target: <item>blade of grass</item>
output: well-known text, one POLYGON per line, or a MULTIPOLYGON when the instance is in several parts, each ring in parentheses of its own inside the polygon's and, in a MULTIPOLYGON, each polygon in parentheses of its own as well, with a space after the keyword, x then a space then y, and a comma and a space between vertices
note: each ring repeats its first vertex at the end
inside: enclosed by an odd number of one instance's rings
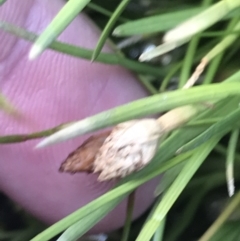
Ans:
MULTIPOLYGON (((201 74, 204 70, 208 63, 215 57, 219 54, 226 50, 237 38, 239 36, 232 34, 234 35, 230 35, 224 38, 209 52, 203 57, 200 63, 197 67, 195 71, 185 85, 184 88, 186 88, 190 87, 195 84, 201 74)), ((233 19, 230 23, 228 27, 231 28, 235 25, 234 29, 240 29, 240 23, 239 19, 233 19)))
MULTIPOLYGON (((29 134, 25 134, 21 135, 22 134, 14 135, 0 136, 0 143, 3 144, 11 143, 22 142, 29 140, 48 136, 63 128, 63 127, 68 125, 72 123, 67 123, 50 129, 49 129, 34 133, 29 134)), ((218 117, 219 118, 212 118, 209 120, 210 119, 196 120, 186 125, 186 127, 190 127, 194 126, 195 127, 196 125, 201 128, 204 124, 204 126, 216 123, 218 121, 222 119, 218 117)), ((238 76, 237 74, 236 77, 238 76)))
MULTIPOLYGON (((193 36, 199 32, 203 30, 202 27, 207 24, 213 24, 210 22, 214 19, 217 21, 221 14, 215 14, 218 9, 221 9, 222 13, 226 14, 232 7, 236 7, 240 6, 240 0, 236 1, 229 1, 234 4, 229 8, 227 8, 226 2, 222 1, 214 5, 208 9, 198 16, 194 17, 181 25, 170 31, 164 36, 164 43, 158 46, 152 50, 142 54, 139 58, 140 61, 150 60, 153 58, 158 56, 186 43, 193 36)), ((208 61, 210 60, 220 52, 224 49, 230 45, 229 42, 234 42, 237 36, 236 34, 232 34, 226 38, 222 43, 221 41, 221 47, 215 48, 205 57, 208 61)), ((239 31, 239 26, 237 25, 234 29, 234 31, 239 31)))
POLYGON ((186 126, 186 129, 189 125, 190 127, 192 126, 196 126, 196 127, 204 125, 210 125, 214 124, 222 119, 220 118, 208 118, 210 119, 197 120, 193 122, 191 122, 184 126, 184 129, 186 126))
POLYGON ((0 144, 6 144, 13 143, 24 142, 33 139, 35 139, 48 136, 54 133, 59 130, 60 130, 64 127, 65 127, 71 123, 66 123, 68 124, 63 124, 50 129, 44 130, 39 132, 35 132, 30 134, 24 134, 0 136, 0 144))
MULTIPOLYGON (((185 56, 184 59, 182 69, 181 71, 179 84, 179 88, 182 88, 186 82, 189 78, 193 62, 197 48, 198 45, 200 40, 201 35, 197 35, 193 37, 188 45, 187 51, 185 56)), ((211 1, 207 0, 203 0, 205 1, 202 1, 202 7, 206 8, 207 7, 213 2, 211 1)))
MULTIPOLYGON (((94 3, 90 2, 89 2, 87 6, 87 7, 108 17, 112 16, 112 12, 111 12, 104 8, 94 3)), ((121 17, 119 17, 118 20, 124 22, 128 22, 129 20, 125 18, 121 17)))
POLYGON ((205 37, 207 38, 214 37, 212 38, 216 37, 220 37, 232 34, 236 34, 239 35, 240 31, 229 30, 229 31, 227 30, 223 30, 225 31, 210 31, 202 33, 199 35, 203 38, 205 37))
POLYGON ((221 227, 218 231, 210 240, 211 241, 228 240, 226 241, 239 241, 240 231, 239 227, 240 223, 239 221, 237 222, 228 222, 221 227))
POLYGON ((142 117, 148 115, 154 114, 188 104, 203 102, 208 100, 212 100, 216 99, 225 98, 232 95, 240 95, 239 87, 239 83, 225 83, 223 84, 213 84, 210 86, 199 86, 189 89, 173 91, 168 93, 164 93, 141 99, 101 113, 83 120, 78 121, 66 128, 59 131, 48 137, 38 144, 37 147, 41 147, 60 142, 84 134, 119 123, 123 121, 137 118, 142 117))
MULTIPOLYGON (((183 162, 176 166, 175 166, 171 169, 170 169, 164 173, 164 176, 162 177, 160 182, 156 188, 153 195, 158 196, 160 195, 167 190, 175 179, 179 174, 184 166, 185 162, 183 162)), ((184 159, 188 159, 191 155, 192 153, 190 152, 188 153, 183 153, 186 155, 182 155, 180 156, 184 159)))
POLYGON ((127 36, 138 35, 149 34, 166 31, 177 25, 178 23, 183 21, 195 15, 205 9, 206 8, 199 7, 195 7, 193 8, 167 13, 154 16, 147 17, 126 23, 118 26, 114 29, 113 34, 113 35, 118 36, 127 36))
MULTIPOLYGON (((72 123, 65 123, 67 124, 63 124, 50 129, 44 130, 42 131, 29 134, 18 134, 12 135, 0 136, 0 144, 16 143, 21 142, 27 141, 33 139, 35 139, 48 136, 67 126, 71 124, 72 123)), ((203 126, 204 126, 216 123, 218 121, 222 119, 220 118, 213 118, 210 120, 206 119, 202 120, 198 120, 190 123, 185 127, 195 127, 196 125, 201 128, 203 126)))
POLYGON ((222 1, 218 2, 185 22, 180 24, 180 25, 166 33, 163 39, 164 41, 165 42, 180 41, 187 38, 191 38, 194 35, 206 29, 212 25, 217 22, 225 16, 230 12, 240 6, 240 1, 238 0, 231 0, 227 1, 222 1))
POLYGON ((97 210, 105 204, 111 204, 112 201, 120 202, 124 197, 138 186, 142 184, 156 176, 162 173, 169 168, 177 164, 182 160, 178 158, 174 158, 173 160, 168 162, 164 164, 154 172, 150 173, 150 176, 146 176, 141 178, 137 178, 135 181, 133 180, 130 182, 121 185, 117 187, 105 194, 86 205, 80 209, 74 212, 61 220, 33 238, 31 241, 45 241, 50 239, 64 230, 96 210, 97 210))
MULTIPOLYGON (((113 32, 113 35, 121 37, 125 36, 140 35, 154 34, 155 33, 163 32, 175 27, 180 23, 196 15, 206 9, 206 7, 193 7, 182 10, 174 11, 173 11, 166 13, 159 14, 152 16, 146 17, 132 21, 130 21, 127 23, 122 24, 116 27, 113 32)), ((223 21, 224 20, 237 16, 239 16, 239 9, 235 10, 223 17, 223 21)), ((210 1, 206 1, 205 6, 211 4, 212 0, 210 1)))
POLYGON ((146 77, 147 76, 142 75, 138 75, 138 78, 139 80, 148 91, 151 95, 159 94, 158 93, 158 92, 146 77))
MULTIPOLYGON (((160 88, 159 92, 164 92, 168 84, 168 83, 173 76, 182 66, 183 62, 182 60, 171 67, 170 69, 166 74, 166 75, 163 80, 160 88)), ((209 49, 216 45, 216 40, 212 40, 214 41, 210 41, 202 47, 200 47, 200 48, 196 54, 193 64, 194 64, 201 60, 201 58, 207 53, 205 52, 209 52, 209 49)))
POLYGON ((237 146, 237 144, 239 136, 239 129, 236 129, 232 131, 229 142, 228 146, 226 164, 226 175, 228 190, 229 196, 231 197, 234 193, 235 188, 234 183, 234 167, 235 154, 237 146))
POLYGON ((114 25, 117 21, 119 17, 126 7, 131 0, 122 0, 116 9, 113 13, 111 17, 103 30, 99 39, 96 47, 92 55, 91 60, 92 61, 93 61, 97 58, 103 47, 114 25))
POLYGON ((110 203, 104 205, 100 208, 96 210, 84 217, 82 219, 75 223, 66 230, 57 240, 58 241, 75 241, 77 240, 83 235, 92 227, 98 222, 109 212, 114 209, 121 200, 122 199, 117 199, 115 200, 114 200, 110 203))
MULTIPOLYGON (((156 76, 161 76, 165 75, 164 70, 157 67, 153 67, 147 64, 140 63, 136 61, 131 60, 117 54, 101 53, 96 60, 99 62, 114 65, 120 65, 129 69, 135 71, 139 73, 150 74, 156 76)), ((91 50, 68 44, 56 41, 53 41, 48 47, 53 50, 76 57, 90 60, 92 55, 93 51, 91 50)), ((33 42, 37 39, 38 35, 35 34, 24 29, 2 21, 0 21, 0 29, 29 41, 33 42)))
POLYGON ((228 206, 227 206, 221 214, 217 219, 211 226, 203 235, 199 240, 200 241, 208 241, 227 220, 229 217, 238 206, 239 206, 240 202, 240 192, 238 192, 232 199, 228 206))
POLYGON ((121 241, 128 241, 128 239, 130 231, 132 219, 132 216, 134 208, 135 193, 136 193, 134 190, 133 192, 129 194, 128 199, 127 207, 126 218, 125 222, 122 236, 121 241))
POLYGON ((155 233, 154 238, 153 236, 153 241, 162 241, 163 239, 164 230, 166 221, 166 218, 164 218, 162 222, 160 224, 156 232, 155 233))
MULTIPOLYGON (((222 52, 228 48, 233 42, 237 40, 238 36, 237 34, 232 34, 228 35, 219 42, 208 54, 203 57, 205 58, 209 61, 222 52)), ((228 29, 233 29, 235 31, 239 31, 240 29, 240 23, 239 18, 234 18, 229 25, 228 29)))
POLYGON ((174 203, 188 183, 192 177, 209 154, 220 139, 222 137, 218 136, 213 138, 207 142, 197 150, 194 153, 189 159, 180 173, 163 197, 162 200, 150 219, 149 219, 140 232, 136 240, 137 241, 149 241, 153 235, 156 231, 159 225, 170 209, 174 203))
POLYGON ((205 76, 204 77, 203 85, 204 84, 210 84, 212 81, 217 71, 221 61, 224 55, 224 52, 226 51, 221 52, 218 56, 216 56, 213 60, 209 65, 208 70, 205 76))
POLYGON ((174 74, 178 73, 176 72, 179 71, 182 65, 182 62, 181 62, 177 64, 170 69, 170 70, 164 78, 161 84, 159 91, 161 93, 165 91, 167 87, 167 86, 169 83, 174 74))
MULTIPOLYGON (((212 189, 221 186, 225 181, 224 175, 217 173, 211 173, 210 177, 204 176, 203 175, 204 182, 202 182, 196 187, 192 187, 196 190, 196 188, 200 190, 199 191, 196 195, 192 196, 192 192, 189 192, 190 197, 186 197, 191 199, 186 201, 188 202, 183 211, 180 215, 181 215, 181 221, 176 223, 172 225, 172 230, 174 230, 174 232, 169 233, 169 234, 166 239, 166 240, 171 241, 177 241, 182 232, 186 229, 193 219, 195 214, 205 195, 212 189)), ((198 177, 195 182, 200 181, 198 177)))
POLYGON ((37 39, 34 43, 29 53, 29 59, 34 59, 38 57, 44 50, 48 48, 48 47, 65 29, 74 19, 80 12, 90 1, 91 0, 69 0, 65 5, 58 13, 44 31, 37 39))
POLYGON ((181 88, 182 88, 188 79, 189 78, 192 65, 195 53, 200 39, 198 35, 193 37, 188 45, 187 51, 185 56, 184 59, 182 69, 181 71, 179 83, 178 87, 181 88))
POLYGON ((221 134, 223 132, 229 131, 234 128, 235 128, 236 124, 239 124, 240 114, 240 109, 237 109, 235 110, 227 116, 223 118, 218 122, 210 127, 200 135, 186 144, 177 151, 177 153, 181 153, 189 151, 194 149, 201 145, 207 140, 211 138, 215 135, 221 134))

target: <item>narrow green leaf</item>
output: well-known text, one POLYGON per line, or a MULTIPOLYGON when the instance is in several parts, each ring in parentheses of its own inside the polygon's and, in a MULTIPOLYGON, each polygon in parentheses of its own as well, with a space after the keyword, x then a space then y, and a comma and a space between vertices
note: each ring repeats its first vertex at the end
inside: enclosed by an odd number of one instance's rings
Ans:
POLYGON ((191 222, 194 222, 195 213, 196 213, 203 199, 208 192, 212 189, 217 188, 224 184, 225 180, 224 175, 221 173, 212 173, 208 176, 204 175, 202 178, 202 180, 198 178, 189 185, 188 188, 192 184, 194 190, 199 189, 199 190, 196 194, 192 196, 192 192, 188 192, 190 197, 187 197, 188 201, 187 205, 185 205, 183 212, 180 213, 182 219, 172 225, 172 230, 174 230, 174 232, 170 232, 168 236, 166 238, 167 241, 178 241, 179 236, 182 234, 191 222), (196 187, 196 183, 200 183, 197 185, 196 187))
POLYGON ((114 200, 110 203, 106 204, 100 208, 96 210, 91 213, 88 214, 90 215, 85 216, 77 222, 75 223, 66 230, 57 240, 58 241, 75 241, 77 240, 83 235, 92 227, 104 217, 109 212, 114 209, 121 200, 122 199, 118 199, 114 200))
MULTIPOLYGON (((74 212, 53 225, 36 236, 30 241, 46 241, 52 238, 56 235, 68 228, 83 218, 86 217, 104 205, 109 204, 114 201, 119 202, 129 193, 137 187, 156 176, 157 176, 173 166, 178 164, 180 160, 178 158, 174 158, 174 159, 162 165, 158 169, 150 173, 147 177, 146 175, 139 178, 134 179, 127 183, 120 185, 107 193, 96 199, 91 202, 80 209, 74 212)), ((88 228, 92 228, 91 224, 88 228)), ((100 214, 103 215, 103 213, 100 214)))
POLYGON ((113 35, 120 36, 128 36, 137 35, 150 34, 158 32, 162 32, 170 29, 174 27, 181 22, 193 16, 194 16, 206 8, 201 7, 197 7, 195 8, 191 8, 184 10, 177 11, 159 15, 147 17, 133 21, 120 25, 114 29, 113 34, 113 35))
POLYGON ((154 238, 153 236, 153 241, 162 241, 163 239, 164 231, 166 220, 166 218, 164 218, 162 222, 160 224, 158 228, 155 233, 154 238))
POLYGON ((132 220, 132 216, 134 208, 135 195, 136 193, 134 190, 133 192, 129 194, 128 198, 127 207, 126 219, 125 222, 122 236, 121 241, 128 241, 130 231, 132 220))
POLYGON ((240 203, 240 192, 238 192, 232 199, 228 206, 227 206, 221 214, 215 221, 211 226, 203 235, 199 240, 200 241, 209 241, 210 239, 219 229, 227 220, 231 214, 232 214, 234 210, 236 210, 240 203))
POLYGON ((200 37, 198 36, 194 36, 191 40, 189 44, 184 58, 183 65, 181 71, 179 83, 178 87, 181 88, 184 86, 188 79, 189 79, 193 63, 193 59, 194 59, 198 44, 200 40, 200 37))
POLYGON ((228 116, 224 117, 218 122, 210 127, 200 135, 182 147, 177 151, 177 153, 181 153, 189 151, 196 148, 201 145, 205 142, 211 138, 215 135, 221 134, 224 132, 229 131, 234 128, 235 128, 236 125, 239 124, 240 116, 240 109, 236 109, 236 110, 229 114, 228 116))
POLYGON ((66 28, 80 12, 90 1, 91 0, 69 0, 65 5, 59 12, 48 26, 35 42, 29 53, 29 59, 34 59, 40 55, 66 28))
POLYGON ((222 240, 231 241, 238 241, 240 236, 240 231, 239 227, 240 223, 239 221, 234 221, 236 222, 228 222, 223 225, 218 231, 218 232, 213 235, 210 239, 210 241, 218 241, 222 240))
POLYGON ((228 14, 230 12, 236 8, 240 6, 240 1, 238 0, 229 0, 227 1, 220 1, 203 11, 199 14, 186 21, 175 28, 166 33, 164 37, 164 42, 174 42, 182 40, 187 38, 191 38, 194 35, 208 28, 228 14))
POLYGON ((136 241, 149 241, 168 212, 174 203, 188 183, 205 159, 209 154, 220 139, 219 135, 218 137, 215 137, 207 142, 197 150, 194 153, 190 159, 189 159, 180 173, 163 197, 159 205, 151 217, 144 226, 140 232, 139 236, 137 237, 136 241))
MULTIPOLYGON (((108 17, 112 16, 112 12, 111 12, 104 8, 99 5, 90 2, 87 6, 89 8, 104 15, 108 17)), ((121 17, 119 17, 118 20, 124 22, 128 22, 129 20, 125 18, 121 17)))
MULTIPOLYGON (((182 38, 167 42, 164 43, 151 50, 144 53, 139 57, 139 60, 142 61, 151 60, 151 59, 161 55, 174 49, 180 46, 189 41, 190 37, 183 38, 182 36, 182 38)), ((210 51, 202 58, 206 58, 209 61, 219 54, 223 52, 225 50, 237 39, 238 35, 233 33, 225 37, 210 51)), ((190 65, 191 58, 194 49, 196 49, 197 41, 193 38, 189 46, 187 55, 185 58, 186 64, 190 65)), ((238 19, 233 19, 230 23, 227 29, 232 29, 235 31, 239 31, 240 29, 240 22, 238 22, 238 19), (234 28, 232 27, 236 25, 234 28)), ((188 77, 186 77, 189 71, 185 70, 183 74, 184 74, 182 78, 186 79, 188 77)), ((198 39, 200 37, 198 36, 194 36, 198 39)), ((181 80, 181 86, 182 84, 183 80, 181 80)))
MULTIPOLYGON (((210 55, 211 57, 211 52, 216 53, 212 55, 214 57, 215 57, 208 67, 208 70, 205 76, 203 84, 207 84, 211 83, 222 59, 224 55, 224 53, 228 46, 230 46, 234 41, 236 37, 236 35, 234 36, 235 35, 228 36, 230 35, 226 34, 222 37, 222 39, 217 45, 213 47, 211 51, 208 52, 207 57, 205 54, 205 57, 209 60, 210 60, 209 57, 210 55), (218 49, 221 51, 216 51, 218 49)), ((228 31, 232 31, 236 25, 238 21, 238 18, 233 18, 228 25, 226 32, 228 31)))
MULTIPOLYGON (((212 59, 219 54, 228 48, 235 41, 236 41, 239 35, 237 34, 231 34, 227 36, 214 47, 208 54, 204 56, 208 61, 212 59)), ((235 27, 232 29, 235 31, 239 31, 240 29, 240 21, 237 20, 239 19, 233 19, 233 20, 232 24, 236 23, 235 27)), ((230 27, 231 29, 231 24, 230 27)))
POLYGON ((125 8, 131 0, 122 0, 121 2, 116 9, 109 20, 107 24, 103 30, 99 39, 96 47, 93 53, 91 60, 93 61, 97 58, 103 47, 114 25, 118 19, 118 18, 124 10, 125 8))
MULTIPOLYGON (((196 15, 206 9, 206 7, 192 7, 194 8, 190 8, 162 14, 146 17, 125 23, 118 26, 114 29, 113 34, 113 35, 121 37, 125 36, 142 35, 154 34, 155 33, 164 32, 173 28, 179 24, 180 23, 196 15)), ((237 9, 226 15, 223 19, 225 20, 230 18, 239 16, 239 9, 237 9)))
POLYGON ((119 123, 124 121, 141 117, 148 115, 154 114, 188 104, 197 103, 216 99, 225 98, 232 95, 240 95, 239 87, 240 88, 239 83, 225 83, 223 84, 213 84, 210 86, 199 86, 189 89, 183 89, 167 93, 160 94, 138 100, 110 110, 101 113, 96 115, 74 123, 68 127, 59 131, 48 137, 38 144, 37 147, 41 147, 45 146, 66 140, 84 134, 119 123))
MULTIPOLYGON (((164 76, 166 72, 162 69, 157 67, 150 66, 150 65, 137 62, 115 54, 105 53, 101 53, 96 61, 103 63, 114 65, 120 65, 129 69, 135 71, 139 73, 150 74, 154 76, 164 76)), ((87 49, 72 45, 56 41, 52 41, 54 42, 48 46, 51 49, 75 57, 82 58, 90 60, 93 52, 92 50, 87 49)), ((35 34, 24 29, 8 23, 0 21, 0 29, 32 42, 33 42, 37 39, 38 35, 35 34)))
MULTIPOLYGON (((156 188, 153 195, 158 196, 160 195, 168 189, 177 176, 178 176, 182 169, 185 163, 183 162, 176 166, 175 166, 171 169, 170 169, 164 173, 164 176, 162 177, 160 182, 156 188)), ((179 157, 182 156, 183 159, 188 159, 191 154, 192 153, 187 153, 187 155, 185 156, 179 155, 179 157)), ((186 154, 185 152, 184 154, 186 154)))

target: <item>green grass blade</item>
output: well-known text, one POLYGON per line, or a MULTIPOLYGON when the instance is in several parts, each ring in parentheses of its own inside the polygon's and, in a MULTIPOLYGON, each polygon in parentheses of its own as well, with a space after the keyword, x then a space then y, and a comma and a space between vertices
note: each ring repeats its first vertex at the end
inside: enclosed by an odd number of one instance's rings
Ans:
POLYGON ((239 228, 240 222, 238 221, 234 221, 236 222, 228 222, 221 227, 221 229, 219 229, 217 233, 214 234, 210 240, 211 241, 218 241, 222 240, 231 241, 239 241, 240 234, 240 230, 239 228))
POLYGON ((138 35, 149 34, 166 31, 176 26, 180 22, 184 21, 189 18, 194 16, 206 8, 200 7, 193 7, 195 8, 191 8, 184 10, 182 10, 154 16, 146 17, 145 18, 129 22, 118 26, 114 29, 113 34, 113 35, 120 36, 127 36, 138 35))
POLYGON ((209 139, 213 137, 215 135, 220 134, 223 132, 229 131, 234 128, 238 123, 239 125, 240 115, 240 109, 237 109, 227 116, 223 118, 218 122, 210 127, 200 135, 196 138, 191 141, 182 147, 177 151, 177 153, 181 153, 189 151, 194 149, 201 145, 209 139))
POLYGON ((166 33, 164 37, 164 42, 173 42, 180 41, 184 39, 190 38, 194 35, 206 29, 214 24, 220 20, 230 12, 236 8, 240 6, 240 1, 238 0, 231 0, 227 1, 220 1, 203 11, 197 15, 186 21, 175 28, 166 33))
MULTIPOLYGON (((104 8, 99 5, 90 2, 87 6, 91 9, 104 15, 108 17, 112 16, 112 12, 111 12, 104 8)), ((128 22, 129 20, 125 18, 121 17, 119 17, 118 20, 124 22, 128 22)))
MULTIPOLYGON (((119 202, 130 192, 142 184, 156 176, 157 176, 173 166, 178 164, 182 160, 177 158, 172 159, 174 160, 169 161, 153 172, 151 172, 147 177, 146 175, 119 186, 91 202, 80 209, 74 212, 53 225, 36 236, 30 241, 46 241, 68 228, 83 218, 86 217, 96 210, 97 210, 105 204, 109 204, 114 201, 119 202)), ((91 228, 91 226, 88 227, 91 228)))
MULTIPOLYGON (((184 162, 180 163, 180 164, 165 172, 163 177, 162 177, 160 182, 156 188, 154 192, 155 196, 159 196, 160 195, 167 190, 178 175, 181 171, 184 165, 184 162)), ((178 156, 179 158, 186 159, 190 157, 191 153, 189 152, 190 153, 185 153, 178 156)))
POLYGON ((233 211, 237 209, 240 203, 240 192, 238 192, 232 199, 228 206, 227 206, 221 214, 211 226, 204 234, 199 240, 200 241, 209 241, 211 237, 212 237, 227 220, 229 217, 233 212, 233 211))
POLYGON ((48 26, 35 42, 29 53, 29 59, 34 59, 40 55, 66 28, 80 12, 90 1, 91 0, 69 0, 65 5, 59 12, 48 26))
POLYGON ((138 100, 110 110, 101 113, 96 115, 77 122, 63 129, 48 137, 38 144, 38 147, 41 147, 59 142, 84 134, 119 123, 128 120, 138 118, 149 115, 154 114, 188 104, 192 104, 216 99, 225 98, 232 95, 240 95, 239 87, 240 88, 239 83, 225 83, 223 84, 213 84, 210 86, 199 86, 189 89, 183 89, 166 93, 156 95, 138 100))
MULTIPOLYGON (((153 67, 147 64, 140 63, 115 54, 105 53, 101 53, 96 61, 103 63, 114 65, 120 65, 129 69, 135 71, 139 73, 150 74, 156 76, 164 76, 166 72, 162 69, 157 67, 153 67)), ((87 49, 72 45, 56 41, 55 41, 47 47, 51 48, 49 49, 55 50, 62 53, 76 57, 90 60, 93 52, 92 50, 87 49)), ((0 29, 15 35, 29 41, 33 42, 37 39, 37 35, 24 29, 2 21, 0 21, 0 29)))
MULTIPOLYGON (((210 54, 210 56, 211 56, 211 52, 216 53, 212 55, 212 56, 216 56, 215 57, 208 67, 208 70, 205 76, 203 84, 210 84, 212 81, 216 73, 222 59, 224 55, 224 53, 226 49, 230 44, 234 42, 236 36, 232 35, 232 36, 225 36, 228 34, 226 33, 223 37, 221 41, 208 53, 206 57, 210 54), (214 50, 219 49, 221 50, 218 53, 214 50), (228 38, 230 37, 230 39, 228 38)), ((234 27, 236 27, 238 20, 237 18, 233 18, 228 25, 226 32, 228 31, 232 31, 234 27)))
POLYGON ((116 9, 109 20, 107 24, 103 30, 99 39, 96 47, 92 55, 92 56, 91 60, 94 61, 97 57, 101 51, 114 25, 118 19, 118 18, 124 10, 128 4, 131 0, 122 0, 121 2, 116 9))
POLYGON ((209 154, 220 139, 219 135, 218 137, 215 137, 207 142, 197 150, 187 162, 181 172, 167 191, 163 197, 159 205, 153 214, 151 218, 147 222, 142 229, 136 241, 149 241, 153 235, 156 231, 159 225, 166 215, 174 203, 188 183, 205 159, 209 154))
POLYGON ((166 221, 166 218, 164 218, 162 222, 160 224, 158 228, 155 233, 154 238, 153 236, 153 241, 163 241, 164 230, 166 221))
MULTIPOLYGON (((234 41, 236 41, 239 35, 237 34, 231 34, 227 36, 212 49, 208 54, 204 56, 208 61, 212 59, 216 56, 221 53, 226 49, 233 44, 234 41)), ((230 24, 229 29, 234 23, 236 24, 234 28, 232 29, 235 31, 239 31, 240 29, 240 21, 237 20, 239 19, 233 19, 232 22, 232 24, 230 24), (236 23, 237 21, 237 25, 236 23)))
POLYGON ((121 241, 128 241, 129 236, 130 232, 131 225, 132 221, 132 216, 134 208, 135 195, 136 193, 134 190, 133 192, 129 194, 128 198, 127 209, 126 218, 125 222, 122 236, 121 241))
POLYGON ((58 241, 75 241, 77 240, 83 235, 92 227, 98 222, 109 212, 114 209, 121 200, 122 199, 117 199, 115 200, 114 200, 110 203, 106 204, 100 208, 94 211, 88 215, 84 217, 74 224, 67 229, 57 240, 58 241))
POLYGON ((200 39, 199 36, 194 36, 191 40, 189 44, 188 45, 187 51, 185 55, 181 72, 180 77, 178 88, 182 88, 187 81, 189 79, 192 66, 193 61, 198 44, 200 39))
POLYGON ((181 217, 181 218, 180 222, 176 222, 172 227, 172 230, 174 230, 174 232, 170 232, 166 240, 169 241, 177 241, 182 232, 184 231, 193 220, 195 216, 194 216, 205 195, 212 189, 221 186, 225 181, 224 175, 221 173, 211 173, 209 177, 205 175, 202 177, 203 181, 198 178, 195 182, 195 186, 193 180, 192 184, 194 190, 199 189, 199 191, 195 194, 197 195, 191 196, 192 192, 188 193, 190 197, 187 197, 188 201, 183 212, 180 213, 181 217), (196 182, 200 183, 196 187, 196 182), (208 180, 210 180, 211 179, 210 183, 208 180))

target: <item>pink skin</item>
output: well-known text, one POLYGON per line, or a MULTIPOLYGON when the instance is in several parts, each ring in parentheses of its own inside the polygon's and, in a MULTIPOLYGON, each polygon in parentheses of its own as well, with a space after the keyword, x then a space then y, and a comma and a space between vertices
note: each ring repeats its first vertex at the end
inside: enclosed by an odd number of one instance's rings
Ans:
MULTIPOLYGON (((81 119, 99 112, 144 96, 146 94, 143 88, 136 83, 133 76, 120 67, 104 65, 83 60, 60 54, 49 50, 44 53, 36 61, 29 61, 27 57, 31 44, 0 31, 0 90, 22 114, 21 118, 10 117, 1 111, 0 135, 19 133, 29 133, 52 127, 65 122, 81 119)), ((73 150, 81 144, 86 136, 40 150, 33 150, 39 140, 30 141, 25 143, 0 146, 0 189, 27 210, 40 219, 50 224, 59 220, 104 193, 112 187, 114 183, 98 183, 94 174, 77 174, 73 175, 59 173, 58 168, 63 159, 73 150)), ((62 1, 34 0, 8 0, 0 9, 0 19, 13 23, 39 33, 43 30, 63 5, 62 1)), ((94 48, 99 35, 98 29, 85 16, 81 15, 70 25, 60 37, 62 41, 89 48, 94 48)), ((121 226, 124 222, 126 202, 124 201, 91 231, 96 233, 112 230, 121 226)), ((155 179, 140 188, 137 193, 134 217, 140 216, 153 201, 153 192, 158 180, 155 179)))

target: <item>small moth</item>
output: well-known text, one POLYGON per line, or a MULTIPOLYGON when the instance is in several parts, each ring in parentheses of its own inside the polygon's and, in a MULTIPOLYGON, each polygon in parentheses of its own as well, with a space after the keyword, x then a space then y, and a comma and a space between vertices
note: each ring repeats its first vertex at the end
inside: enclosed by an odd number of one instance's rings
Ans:
POLYGON ((116 125, 112 130, 91 137, 84 142, 80 147, 70 154, 62 164, 59 170, 62 172, 68 172, 72 173, 81 172, 90 172, 99 173, 98 181, 104 181, 118 178, 122 178, 145 167, 151 160, 156 153, 159 143, 159 139, 163 132, 161 126, 157 120, 152 118, 153 119, 133 120, 116 125))
POLYGON ((94 171, 93 168, 93 164, 95 160, 95 157, 99 149, 102 145, 107 137, 110 133, 110 131, 106 131, 108 132, 101 133, 97 135, 89 137, 85 142, 74 151, 68 155, 68 156, 65 160, 61 165, 59 169, 60 172, 67 172, 71 173, 82 172, 86 172, 90 173, 94 171))

